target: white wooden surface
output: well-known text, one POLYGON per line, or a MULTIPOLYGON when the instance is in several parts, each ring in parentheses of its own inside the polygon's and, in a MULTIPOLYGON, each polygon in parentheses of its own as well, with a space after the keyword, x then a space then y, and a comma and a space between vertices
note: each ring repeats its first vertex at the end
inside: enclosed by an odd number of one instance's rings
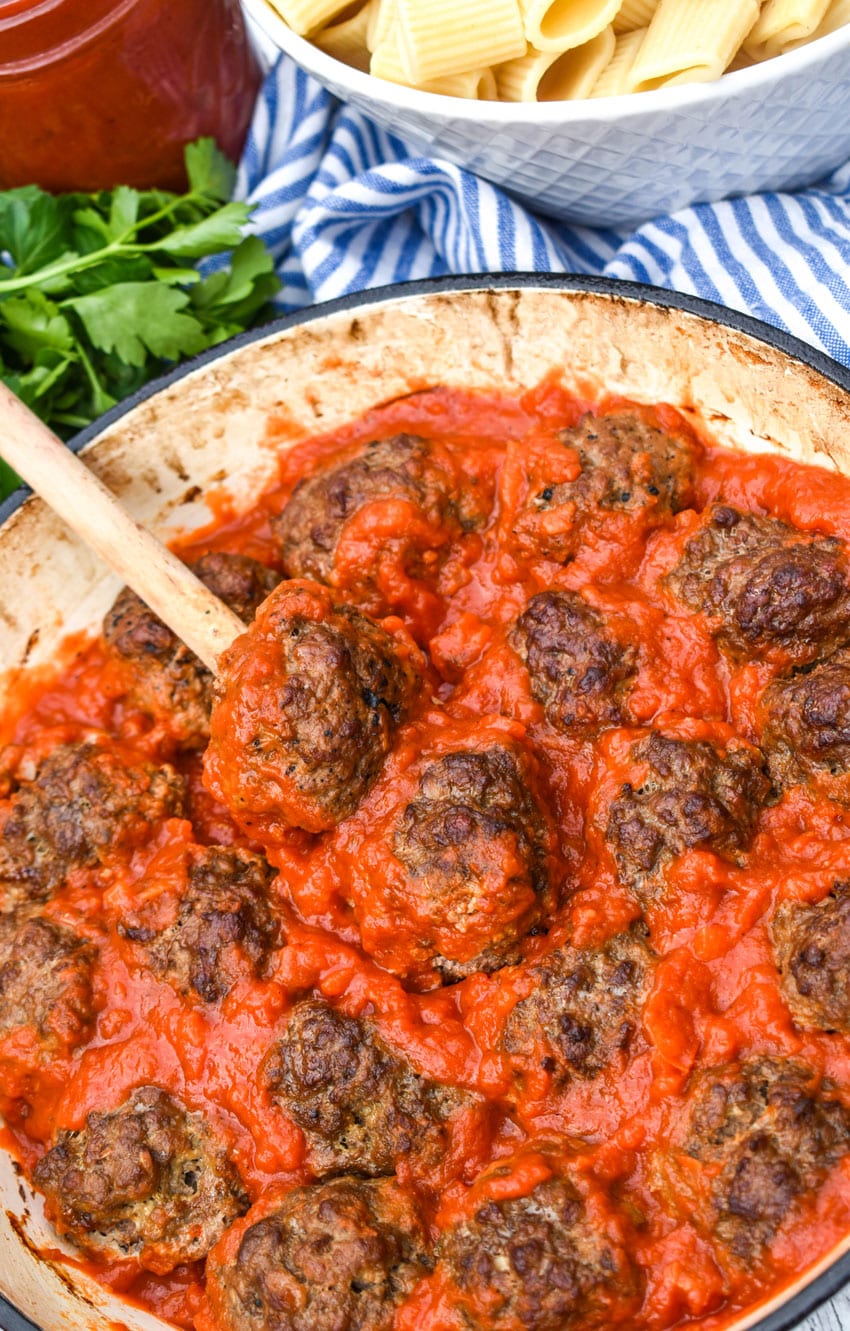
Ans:
POLYGON ((800 1331, 850 1331, 850 1293, 842 1292, 833 1300, 822 1309, 815 1313, 801 1325, 800 1331))

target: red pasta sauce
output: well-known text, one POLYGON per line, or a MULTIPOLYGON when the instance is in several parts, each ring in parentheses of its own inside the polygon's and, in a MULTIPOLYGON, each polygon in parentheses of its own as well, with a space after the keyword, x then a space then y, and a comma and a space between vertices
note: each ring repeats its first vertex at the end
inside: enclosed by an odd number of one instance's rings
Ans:
MULTIPOLYGON (((654 732, 747 753, 761 742, 760 700, 770 682, 790 669, 781 650, 738 660, 722 650, 710 619, 675 598, 666 579, 712 502, 779 519, 802 529, 850 541, 850 479, 771 455, 740 456, 696 435, 675 410, 596 400, 596 413, 630 412, 685 439, 697 455, 692 501, 678 514, 650 523, 626 501, 589 519, 569 559, 549 557, 575 515, 529 502, 580 475, 581 459, 558 438, 590 408, 549 381, 519 400, 439 389, 392 402, 339 431, 282 452, 279 483, 240 514, 219 497, 217 520, 178 547, 187 561, 211 550, 247 554, 280 568, 280 548, 270 526, 299 480, 368 443, 404 431, 438 442, 478 507, 476 522, 447 531, 435 577, 411 578, 399 550, 411 539, 411 516, 402 506, 370 505, 345 529, 336 554, 333 597, 372 609, 376 585, 392 606, 392 631, 415 643, 425 660, 421 697, 397 731, 384 768, 353 814, 328 832, 284 832, 263 848, 278 875, 270 886, 286 935, 263 978, 241 978, 219 1003, 184 996, 152 973, 117 927, 154 884, 180 898, 191 844, 258 847, 204 788, 199 755, 175 755, 166 717, 153 719, 127 704, 127 676, 100 641, 73 642, 60 669, 24 684, 0 729, 3 771, 27 771, 58 744, 98 736, 138 760, 173 761, 189 781, 189 817, 163 819, 146 838, 70 875, 42 913, 97 941, 94 1030, 85 1043, 46 1061, 21 1031, 0 1040, 0 1099, 8 1144, 30 1171, 60 1129, 81 1129, 89 1112, 118 1106, 137 1086, 155 1084, 205 1116, 227 1146, 253 1207, 220 1241, 215 1260, 231 1258, 247 1225, 311 1175, 303 1133, 265 1092, 257 1071, 294 1000, 312 992, 350 1016, 366 1016, 389 1047, 427 1078, 471 1093, 466 1109, 451 1120, 446 1151, 419 1170, 400 1161, 397 1178, 413 1189, 434 1240, 492 1199, 521 1198, 568 1163, 593 1225, 616 1236, 633 1270, 610 1295, 606 1324, 657 1331, 682 1325, 717 1331, 795 1278, 850 1233, 850 1153, 841 1153, 789 1206, 756 1261, 732 1257, 712 1219, 713 1165, 681 1148, 680 1128, 702 1071, 759 1058, 795 1060, 821 1079, 829 1097, 850 1107, 850 1036, 796 1025, 783 992, 768 925, 780 903, 819 903, 850 873, 850 806, 813 779, 773 790, 751 810, 748 842, 732 854, 694 843, 670 857, 651 891, 635 893, 605 834, 615 802, 648 778, 635 749, 654 732), (522 932, 516 960, 442 985, 418 953, 423 931, 393 841, 394 819, 415 795, 423 763, 457 749, 460 742, 472 748, 505 743, 528 752, 527 780, 545 814, 537 842, 549 883, 538 927, 522 932), (654 960, 648 988, 628 1038, 593 1075, 559 1077, 530 1037, 506 1037, 517 1002, 529 997, 546 959, 562 944, 591 949, 643 922, 654 960), (592 729, 556 728, 532 686, 513 628, 532 596, 552 590, 578 593, 615 630, 633 662, 627 716, 592 729), (379 572, 366 588, 363 569, 379 572)), ((160 1276, 128 1262, 86 1265, 101 1281, 179 1325, 211 1331, 221 1324, 200 1261, 160 1276)), ((394 1311, 396 1331, 463 1331, 462 1307, 488 1326, 486 1300, 472 1288, 461 1294, 439 1261, 394 1311)), ((461 962, 477 953, 477 928, 509 930, 535 903, 525 888, 474 919, 461 962)), ((500 842, 492 881, 515 881, 500 842)), ((517 1331, 508 1314, 492 1313, 494 1331, 517 1331)))

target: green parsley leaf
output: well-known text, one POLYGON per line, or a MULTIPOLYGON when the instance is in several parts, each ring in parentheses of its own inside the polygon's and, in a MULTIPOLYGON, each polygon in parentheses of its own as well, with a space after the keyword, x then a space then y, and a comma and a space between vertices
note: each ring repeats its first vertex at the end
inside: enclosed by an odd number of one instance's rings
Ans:
MULTIPOLYGON (((201 139, 185 149, 189 187, 183 195, 159 190, 138 191, 125 186, 93 193, 53 196, 33 185, 0 193, 0 378, 58 433, 67 437, 171 365, 267 318, 279 284, 271 256, 259 238, 242 234, 252 209, 243 203, 229 202, 236 172, 211 139, 201 139), (203 276, 194 263, 216 256, 216 270, 203 276)), ((14 477, 0 467, 0 499, 13 486, 14 477)))
POLYGON ((242 228, 248 219, 250 210, 247 205, 240 203, 229 203, 219 208, 216 212, 193 225, 180 227, 158 243, 158 248, 175 257, 197 259, 221 250, 231 249, 239 243, 242 237, 242 228))
POLYGON ((80 317, 93 347, 108 352, 113 351, 129 365, 142 366, 148 354, 175 361, 203 350, 207 341, 196 320, 180 312, 189 304, 189 295, 176 288, 154 281, 137 283, 120 283, 89 295, 71 299, 65 302, 80 317))
POLYGON ((235 180, 235 169, 230 161, 218 148, 214 139, 207 137, 198 140, 186 148, 185 155, 186 169, 192 192, 220 202, 228 200, 232 192, 235 180))

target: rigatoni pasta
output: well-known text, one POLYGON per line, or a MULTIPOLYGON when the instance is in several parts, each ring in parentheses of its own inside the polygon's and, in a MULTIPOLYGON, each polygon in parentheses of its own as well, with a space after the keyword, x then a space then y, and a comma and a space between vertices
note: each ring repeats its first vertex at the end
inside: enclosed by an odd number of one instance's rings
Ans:
POLYGON ((621 0, 521 0, 522 14, 527 40, 536 50, 561 52, 574 49, 590 41, 613 22, 620 7, 621 0))
POLYGON ((723 73, 743 43, 759 15, 759 0, 665 0, 660 1, 632 67, 630 79, 632 91, 645 91, 670 83, 716 80, 723 73))
POLYGON ((746 41, 746 51, 754 58, 769 58, 798 43, 810 39, 825 17, 830 0, 768 0, 763 6, 757 20, 746 41))
POLYGON ((850 24, 850 0, 268 0, 291 27, 333 57, 378 78, 431 93, 470 99, 533 102, 621 96, 684 83, 709 81, 780 54, 850 24))
POLYGON ((650 22, 658 6, 659 0, 623 0, 614 21, 614 30, 617 35, 646 28, 650 22))
POLYGON ((531 48, 525 56, 496 68, 496 84, 499 98, 508 101, 547 101, 586 98, 613 57, 616 41, 613 30, 610 25, 590 41, 577 48, 562 53, 537 51, 531 48))
POLYGON ((527 43, 518 0, 466 0, 462 5, 456 0, 397 0, 399 29, 406 65, 417 84, 484 66, 492 66, 524 54, 527 43))
POLYGON ((616 96, 629 92, 631 88, 631 73, 634 62, 645 36, 646 29, 637 29, 623 33, 616 37, 614 51, 610 60, 600 73, 589 94, 593 98, 616 96))
POLYGON ((328 54, 355 68, 368 72, 370 64, 370 53, 367 43, 367 36, 371 5, 369 0, 365 0, 347 16, 345 11, 338 22, 321 30, 314 38, 315 44, 328 54))

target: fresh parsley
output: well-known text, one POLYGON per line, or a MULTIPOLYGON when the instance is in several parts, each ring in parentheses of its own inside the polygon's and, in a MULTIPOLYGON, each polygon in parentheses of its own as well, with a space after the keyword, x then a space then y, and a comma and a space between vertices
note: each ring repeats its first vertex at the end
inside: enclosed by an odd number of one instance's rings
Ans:
MULTIPOLYGON (((251 208, 230 200, 235 170, 210 139, 201 139, 186 148, 188 192, 139 191, 123 186, 93 194, 52 195, 32 185, 0 193, 0 378, 64 439, 168 367, 261 321, 270 314, 269 301, 280 288, 271 256, 258 236, 242 236, 251 208), (229 255, 229 262, 203 277, 195 263, 215 255, 229 255)), ((0 499, 17 484, 13 473, 0 462, 0 499)))

